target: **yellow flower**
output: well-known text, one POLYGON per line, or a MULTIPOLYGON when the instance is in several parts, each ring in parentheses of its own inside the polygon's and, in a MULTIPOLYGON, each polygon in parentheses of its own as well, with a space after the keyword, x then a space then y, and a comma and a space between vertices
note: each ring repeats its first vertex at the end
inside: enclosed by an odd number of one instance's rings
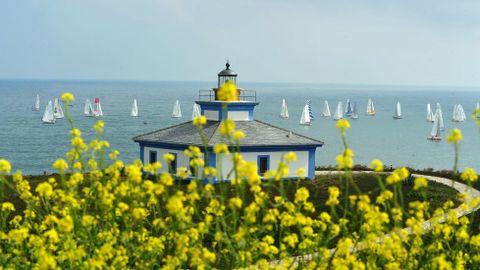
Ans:
POLYGON ((64 93, 63 93, 61 97, 61 100, 66 103, 74 101, 74 95, 72 93, 68 92, 64 93))
POLYGON ((331 186, 328 188, 329 198, 326 203, 326 205, 332 206, 340 204, 339 203, 338 197, 340 193, 340 192, 337 186, 331 186))
POLYGON ((80 137, 81 135, 81 131, 79 129, 75 128, 71 130, 70 129, 70 133, 72 137, 80 137))
POLYGON ((112 151, 109 155, 109 158, 112 159, 112 160, 117 158, 120 153, 118 150, 116 150, 112 151))
POLYGON ((306 177, 306 172, 304 168, 299 168, 296 173, 296 174, 299 178, 303 178, 306 177))
POLYGON ((335 157, 337 158, 336 159, 337 163, 339 169, 351 169, 353 166, 353 160, 351 157, 343 155, 339 155, 335 157))
POLYGON ((220 154, 220 153, 228 155, 229 154, 230 154, 228 147, 226 144, 217 144, 215 145, 214 146, 214 151, 216 154, 220 154))
POLYGON ((297 190, 295 194, 295 203, 303 203, 307 201, 309 197, 309 192, 307 188, 303 187, 297 190))
POLYGON ((204 174, 207 176, 215 176, 217 172, 215 168, 211 167, 205 167, 204 170, 204 174))
POLYGON ((67 170, 68 168, 68 163, 63 159, 58 159, 53 163, 52 167, 56 169, 61 173, 67 170))
POLYGON ((350 124, 348 120, 344 119, 340 119, 336 124, 336 128, 341 130, 345 130, 349 128, 350 128, 350 124))
POLYGON ((226 81, 218 90, 217 94, 218 100, 225 101, 237 101, 238 99, 238 95, 236 87, 234 83, 230 81, 226 81))
POLYGON ((1 207, 2 211, 11 211, 11 212, 15 211, 15 208, 13 204, 9 202, 6 202, 2 203, 1 207))
POLYGON ((374 170, 376 172, 382 172, 384 169, 384 164, 382 163, 383 162, 377 159, 376 159, 372 160, 372 161, 370 165, 370 168, 374 170))
POLYGON ((457 128, 453 128, 455 129, 451 130, 449 136, 447 137, 447 141, 450 143, 456 143, 462 140, 462 135, 461 131, 457 128))
POLYGON ((413 188, 414 190, 418 190, 418 189, 427 187, 428 183, 426 179, 422 177, 418 177, 420 178, 416 178, 414 182, 414 186, 413 188))
POLYGON ((96 124, 93 127, 95 131, 99 134, 102 134, 103 132, 104 126, 104 122, 100 120, 98 120, 96 124))
POLYGON ((96 217, 94 217, 90 215, 84 215, 82 218, 82 225, 87 227, 93 225, 95 225, 97 222, 95 218, 96 217))
POLYGON ((220 131, 221 135, 227 136, 232 134, 233 133, 235 128, 235 124, 233 120, 229 119, 222 121, 219 128, 220 128, 220 131))
POLYGON ((193 125, 198 126, 202 126, 206 124, 207 122, 207 120, 205 116, 202 115, 200 116, 195 117, 192 121, 193 125))
POLYGON ((469 183, 470 183, 474 182, 478 180, 478 176, 476 172, 473 168, 468 167, 466 168, 465 168, 461 175, 461 179, 466 182, 469 183))
POLYGON ((246 136, 244 132, 242 131, 237 130, 237 131, 234 132, 233 135, 234 140, 238 141, 244 138, 246 137, 244 136, 246 136))
POLYGON ((132 212, 132 215, 134 219, 138 220, 142 220, 146 218, 148 214, 146 209, 144 208, 134 208, 132 212))
POLYGON ((8 161, 4 159, 0 159, 0 174, 4 173, 9 174, 11 171, 11 166, 9 162, 10 161, 8 161))
POLYGON ((39 184, 35 190, 40 196, 48 198, 49 197, 53 194, 53 189, 49 182, 45 182, 40 184, 39 184))
POLYGON ((290 152, 286 154, 285 153, 284 158, 286 162, 292 162, 297 160, 296 154, 294 152, 290 152))
POLYGON ((229 207, 233 209, 237 209, 241 208, 242 204, 243 203, 241 199, 237 197, 236 197, 229 199, 229 207))
POLYGON ((170 153, 167 153, 163 155, 164 160, 168 162, 171 162, 175 160, 175 155, 170 153))

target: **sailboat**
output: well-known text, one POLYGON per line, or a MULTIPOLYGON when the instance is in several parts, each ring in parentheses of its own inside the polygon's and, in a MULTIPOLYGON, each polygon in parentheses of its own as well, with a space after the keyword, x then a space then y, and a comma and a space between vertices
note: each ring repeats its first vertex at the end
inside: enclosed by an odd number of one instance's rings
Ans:
POLYGON ((172 118, 181 118, 182 116, 180 104, 178 100, 176 100, 173 110, 172 114, 172 118))
POLYGON ((439 127, 442 132, 444 129, 443 113, 441 107, 441 106, 438 102, 436 105, 436 110, 435 114, 438 115, 439 115, 439 127))
POLYGON ((65 117, 64 116, 63 110, 60 103, 58 98, 55 98, 53 108, 53 114, 56 119, 60 119, 65 117))
POLYGON ((401 119, 402 117, 401 105, 400 102, 397 102, 395 109, 395 112, 393 118, 396 119, 401 119))
POLYGON ((97 96, 95 99, 95 103, 93 113, 94 111, 94 116, 99 117, 99 116, 103 116, 103 112, 101 106, 100 100, 97 96))
POLYGON ((427 114, 426 121, 431 122, 435 121, 434 120, 434 114, 431 108, 431 105, 429 104, 427 104, 427 114))
POLYGON ((331 115, 331 114, 328 101, 326 99, 324 102, 323 113, 322 111, 322 116, 326 117, 330 117, 331 115))
POLYGON ((308 107, 310 119, 312 122, 314 119, 314 117, 313 112, 311 106, 311 101, 309 100, 307 100, 306 105, 307 103, 308 107))
POLYGON ((460 104, 455 104, 453 112, 452 120, 456 122, 462 122, 466 120, 466 115, 464 111, 463 106, 460 104))
MULTIPOLYGON (((440 118, 441 114, 436 112, 432 128, 430 135, 427 139, 434 141, 438 141, 442 140, 440 132, 440 118)), ((438 112, 438 109, 437 110, 438 112)))
POLYGON ((194 103, 192 113, 192 120, 197 117, 201 115, 200 105, 199 105, 196 103, 194 103))
POLYGON ((351 103, 350 99, 347 99, 345 110, 345 116, 351 116, 353 112, 352 104, 351 103))
POLYGON ((84 110, 84 115, 88 117, 92 117, 96 115, 95 114, 90 100, 87 98, 85 103, 84 110))
POLYGON ((56 120, 54 116, 53 105, 52 106, 52 101, 50 100, 47 105, 43 116, 42 119, 42 121, 43 123, 54 124, 56 120))
POLYGON ((137 101, 135 98, 133 101, 133 104, 131 110, 131 117, 138 117, 139 115, 137 101))
POLYGON ((376 114, 376 113, 373 102, 371 99, 372 98, 369 98, 367 104, 367 114, 371 116, 377 115, 376 114))
POLYGON ((339 103, 338 101, 337 108, 333 117, 334 120, 338 120, 343 118, 343 105, 341 101, 339 103))
POLYGON ((280 116, 281 118, 285 119, 289 118, 289 116, 287 104, 285 99, 283 99, 282 102, 282 104, 280 116))
POLYGON ((306 125, 310 126, 311 124, 310 113, 309 109, 308 104, 305 104, 303 109, 300 121, 300 125, 306 125))
POLYGON ((40 98, 38 94, 36 96, 34 107, 33 105, 32 110, 38 111, 39 109, 40 111, 40 98))
POLYGON ((480 119, 480 102, 477 102, 475 111, 476 113, 476 118, 479 119, 480 119))
POLYGON ((359 116, 357 108, 357 104, 356 102, 353 104, 353 108, 352 113, 350 117, 353 119, 359 119, 359 116))

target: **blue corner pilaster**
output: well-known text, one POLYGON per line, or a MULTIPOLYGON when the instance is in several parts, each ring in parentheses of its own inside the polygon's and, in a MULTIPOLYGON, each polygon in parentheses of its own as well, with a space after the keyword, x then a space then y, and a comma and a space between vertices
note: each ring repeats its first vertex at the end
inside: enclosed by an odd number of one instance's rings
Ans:
POLYGON ((312 181, 315 177, 315 148, 311 149, 309 149, 309 157, 308 174, 308 179, 309 177, 312 181))
POLYGON ((144 163, 144 145, 142 144, 140 144, 140 158, 142 162, 143 165, 144 163))

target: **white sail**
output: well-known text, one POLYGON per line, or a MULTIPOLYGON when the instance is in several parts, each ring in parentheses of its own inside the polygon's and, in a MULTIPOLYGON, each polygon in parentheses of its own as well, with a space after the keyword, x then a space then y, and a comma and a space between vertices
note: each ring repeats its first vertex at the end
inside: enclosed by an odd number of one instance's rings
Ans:
MULTIPOLYGON (((440 139, 440 118, 441 114, 440 113, 436 113, 435 116, 431 132, 430 133, 431 139, 440 139)), ((438 109, 437 110, 438 112, 438 109)))
POLYGON ((435 117, 437 117, 437 114, 439 119, 438 122, 440 130, 444 130, 444 127, 443 114, 441 110, 441 108, 437 102, 437 108, 435 113, 435 117))
POLYGON ((459 112, 458 109, 458 105, 460 104, 454 104, 454 106, 452 116, 452 120, 454 121, 458 121, 459 112))
POLYGON ((347 99, 346 105, 345 108, 345 116, 351 116, 353 112, 352 104, 351 103, 350 99, 347 99))
POLYGON ((199 105, 196 103, 194 103, 192 113, 192 120, 197 117, 201 115, 201 110, 200 105, 199 105))
POLYGON ((367 104, 367 114, 372 116, 376 114, 373 102, 371 99, 372 98, 369 98, 367 104))
POLYGON ((475 112, 476 110, 476 116, 479 120, 480 118, 480 102, 477 102, 475 112))
POLYGON ((339 103, 338 101, 337 108, 333 117, 334 120, 338 120, 343 118, 343 105, 341 101, 339 103))
POLYGON ((182 116, 180 104, 178 100, 176 100, 173 110, 172 115, 173 118, 181 118, 182 116))
POLYGON ((139 116, 138 109, 137 100, 135 99, 134 98, 131 110, 131 117, 137 117, 139 116))
POLYGON ((305 104, 303 109, 300 121, 301 126, 302 125, 311 125, 310 113, 309 109, 308 104, 305 104))
POLYGON ((58 98, 55 98, 53 108, 53 114, 56 119, 60 119, 65 117, 64 116, 63 110, 60 103, 58 98))
POLYGON ((55 123, 56 120, 54 116, 53 109, 52 101, 50 100, 47 105, 43 116, 42 118, 42 122, 45 123, 51 123, 51 124, 55 123))
POLYGON ((466 115, 462 105, 460 104, 457 105, 457 110, 456 121, 460 122, 464 122, 466 119, 466 115))
POLYGON ((357 108, 357 104, 356 101, 353 105, 352 115, 350 117, 353 119, 358 119, 359 117, 359 116, 357 108))
POLYGON ((430 122, 433 122, 434 120, 434 114, 431 108, 431 105, 429 104, 427 104, 427 115, 426 120, 430 122))
POLYGON ((288 107, 285 99, 282 100, 282 105, 281 110, 280 117, 285 119, 290 117, 289 116, 288 107))
POLYGON ((90 100, 87 98, 85 103, 84 110, 84 115, 90 117, 96 116, 95 115, 95 113, 92 105, 90 100))
POLYGON ((38 94, 36 96, 35 103, 33 109, 33 110, 37 111, 40 110, 40 98, 38 94))
POLYGON ((325 117, 330 117, 331 115, 331 114, 328 101, 326 100, 325 99, 324 104, 322 115, 325 117))
POLYGON ((402 117, 401 105, 400 102, 397 102, 395 109, 394 118, 397 119, 401 119, 402 117))

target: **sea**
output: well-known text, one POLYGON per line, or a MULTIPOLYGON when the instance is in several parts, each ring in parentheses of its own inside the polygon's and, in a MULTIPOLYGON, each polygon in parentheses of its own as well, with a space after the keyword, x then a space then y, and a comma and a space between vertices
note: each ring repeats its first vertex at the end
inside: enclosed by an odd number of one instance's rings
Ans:
MULTIPOLYGON (((339 100, 345 105, 347 99, 357 103, 360 119, 350 120, 351 126, 347 133, 348 146, 354 151, 354 164, 368 165, 374 159, 381 159, 386 166, 405 166, 421 169, 449 170, 453 168, 454 158, 454 148, 446 140, 449 129, 460 128, 464 136, 460 144, 459 168, 472 167, 480 172, 480 130, 470 116, 480 98, 480 88, 412 86, 385 86, 283 83, 238 83, 242 88, 256 91, 256 99, 259 103, 254 112, 254 118, 323 141, 324 146, 316 150, 316 166, 336 165, 335 157, 342 152, 341 138, 333 119, 321 117, 324 101, 328 100, 332 115, 339 100), (442 134, 443 140, 439 142, 427 140, 433 125, 426 121, 426 107, 428 102, 434 110, 436 102, 442 105, 445 130, 442 134), (298 125, 305 100, 310 100, 315 119, 311 126, 298 125), (455 122, 451 120, 454 106, 461 103, 467 114, 466 122, 455 122), (283 98, 287 100, 290 118, 284 120, 279 117, 283 98), (373 100, 377 114, 373 117, 365 115, 368 98, 373 100), (403 118, 398 120, 392 119, 397 101, 401 103, 403 118)), ((75 100, 69 109, 76 127, 80 128, 86 141, 96 137, 92 127, 97 119, 83 116, 85 99, 100 98, 104 115, 101 119, 106 123, 103 137, 111 143, 110 150, 120 150, 120 158, 127 163, 139 158, 139 146, 133 141, 132 137, 190 120, 193 104, 199 97, 199 90, 208 90, 215 86, 216 82, 125 81, 4 80, 0 80, 0 159, 10 160, 13 171, 20 170, 25 174, 53 173, 52 164, 57 158, 65 158, 65 154, 70 148, 69 122, 65 119, 60 119, 54 124, 43 124, 41 120, 47 102, 68 91, 74 94, 75 100), (183 117, 179 119, 171 117, 173 106, 176 100, 180 101, 183 117), (134 97, 138 100, 139 118, 129 117, 134 97), (41 107, 39 111, 32 110, 36 94, 40 95, 41 107)))

